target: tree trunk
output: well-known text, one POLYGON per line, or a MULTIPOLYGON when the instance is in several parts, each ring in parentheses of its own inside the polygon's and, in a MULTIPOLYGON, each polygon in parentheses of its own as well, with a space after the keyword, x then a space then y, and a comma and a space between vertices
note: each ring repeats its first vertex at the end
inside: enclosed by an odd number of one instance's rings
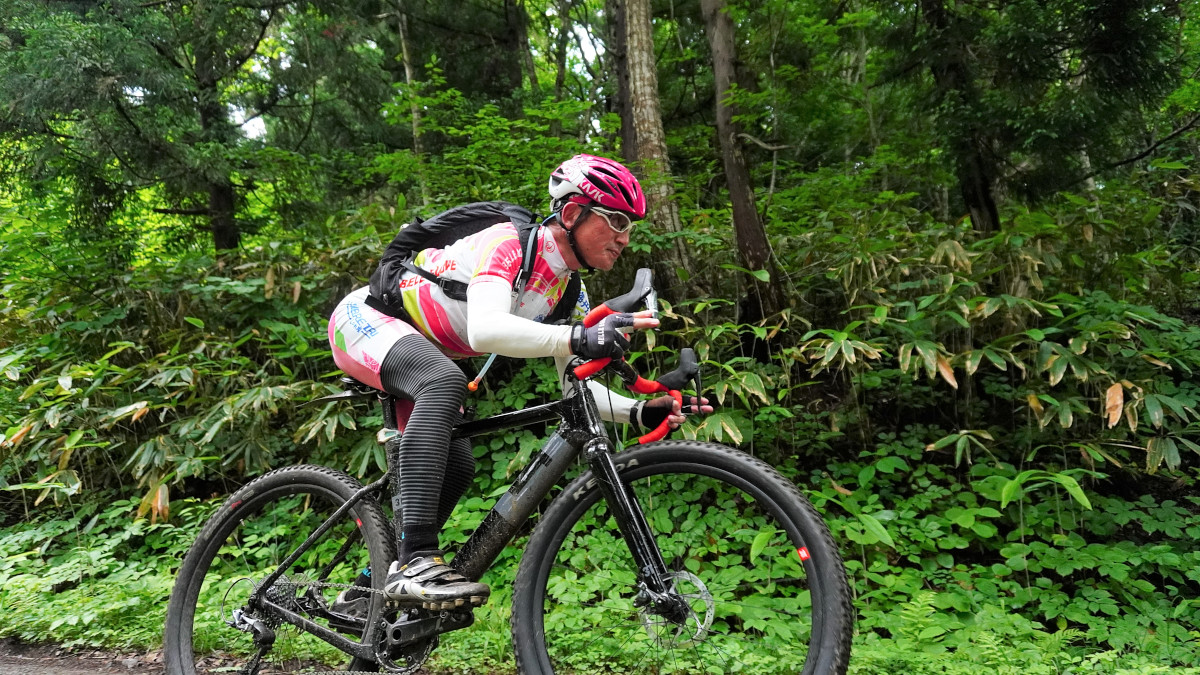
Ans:
POLYGON ((617 85, 615 108, 621 119, 621 154, 626 161, 634 164, 638 162, 636 129, 633 121, 632 100, 630 94, 630 76, 628 63, 627 26, 625 0, 607 0, 607 10, 610 21, 610 30, 608 52, 615 74, 617 85))
POLYGON ((559 26, 555 44, 556 75, 554 86, 554 101, 561 101, 566 77, 567 48, 572 27, 570 13, 572 5, 572 0, 559 0, 556 9, 558 13, 559 26))
POLYGON ((235 213, 236 195, 234 187, 231 182, 226 181, 209 184, 209 198, 210 224, 215 250, 219 253, 225 251, 236 251, 240 244, 240 232, 235 219, 235 213))
POLYGON ((733 22, 725 11, 725 0, 701 0, 701 10, 705 18, 712 55, 716 101, 715 110, 716 124, 731 201, 736 241, 742 260, 749 270, 768 270, 774 282, 761 283, 754 279, 748 280, 757 295, 761 306, 745 308, 753 315, 756 311, 763 317, 779 311, 784 306, 777 273, 772 262, 770 245, 756 209, 748 170, 738 137, 734 117, 737 111, 727 100, 734 73, 735 51, 735 38, 733 22))
POLYGON ((540 91, 534 59, 528 36, 528 28, 530 20, 525 2, 521 0, 517 4, 516 8, 518 12, 517 21, 519 46, 522 52, 522 63, 529 81, 531 91, 536 99, 540 91))
MULTIPOLYGON (((559 0, 556 6, 559 22, 558 30, 555 40, 554 54, 556 69, 553 91, 554 102, 562 101, 566 77, 567 65, 567 53, 570 34, 572 28, 570 12, 574 0, 559 0)), ((562 123, 560 119, 555 118, 550 121, 549 128, 549 134, 553 137, 559 137, 562 133, 562 123)))
MULTIPOLYGON (((216 46, 202 40, 196 43, 195 62, 198 107, 202 140, 227 147, 231 132, 226 110, 221 101, 218 86, 216 46)), ((219 257, 230 254, 236 256, 240 243, 240 233, 236 220, 236 193, 232 180, 227 173, 214 170, 206 175, 209 224, 215 250, 219 257)))
MULTIPOLYGON (((962 131, 955 133, 951 143, 956 162, 956 172, 962 194, 975 229, 985 236, 999 229, 999 218, 994 196, 994 180, 995 168, 988 158, 988 139, 975 123, 966 122, 962 131)), ((939 43, 930 66, 940 102, 952 101, 963 107, 974 107, 978 98, 966 59, 969 47, 958 34, 957 27, 952 26, 952 18, 941 0, 921 0, 921 10, 926 22, 935 34, 935 40, 939 43)))
MULTIPOLYGON (((425 154, 421 126, 421 113, 419 105, 414 97, 410 107, 413 142, 413 152, 417 161, 419 182, 423 207, 428 207, 431 201, 430 193, 425 168, 425 154)), ((398 33, 401 46, 401 56, 405 73, 406 84, 411 92, 415 82, 415 72, 409 47, 408 32, 408 16, 401 2, 397 2, 395 6, 398 33)))
MULTIPOLYGON (((683 229, 678 206, 674 199, 674 191, 660 109, 650 0, 624 0, 626 33, 626 56, 629 78, 629 95, 636 161, 648 201, 650 220, 661 229, 671 233, 681 233, 683 229)), ((669 287, 678 284, 677 268, 694 271, 683 237, 677 236, 673 238, 674 245, 666 265, 660 265, 659 273, 669 287)))

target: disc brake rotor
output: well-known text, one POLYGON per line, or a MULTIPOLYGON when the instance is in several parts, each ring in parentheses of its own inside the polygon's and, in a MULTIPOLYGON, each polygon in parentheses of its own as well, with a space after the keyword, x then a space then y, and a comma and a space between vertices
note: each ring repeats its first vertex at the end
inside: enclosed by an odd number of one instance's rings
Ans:
POLYGON ((649 635, 660 647, 674 648, 698 643, 704 640, 713 621, 715 610, 715 603, 705 584, 696 576, 686 571, 677 571, 666 576, 670 581, 669 593, 682 599, 688 607, 686 619, 681 623, 675 623, 662 616, 645 609, 641 610, 643 623, 649 635))

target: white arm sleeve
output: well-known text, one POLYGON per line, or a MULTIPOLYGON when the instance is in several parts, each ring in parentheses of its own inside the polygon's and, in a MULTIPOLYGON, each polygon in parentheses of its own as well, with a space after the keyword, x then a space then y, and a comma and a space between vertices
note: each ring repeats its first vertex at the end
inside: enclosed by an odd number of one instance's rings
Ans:
MULTIPOLYGON (((587 384, 594 398, 601 416, 603 420, 626 424, 630 423, 632 414, 640 410, 641 401, 627 397, 615 392, 591 379, 587 384)), ((570 357, 556 357, 555 361, 559 378, 560 384, 564 389, 564 396, 567 392, 565 386, 565 371, 570 357)))
POLYGON ((549 356, 566 357, 570 355, 570 326, 559 326, 547 325, 513 315, 511 286, 500 279, 493 281, 475 281, 469 287, 467 293, 467 324, 468 342, 473 350, 483 353, 494 353, 509 357, 530 358, 549 356))
MULTIPOLYGON (((570 355, 570 326, 549 326, 511 314, 511 286, 501 281, 475 281, 467 291, 467 324, 469 345, 477 351, 521 358, 554 356, 560 383, 564 384, 564 374, 570 355)), ((641 401, 621 395, 594 381, 589 381, 588 386, 594 397, 602 419, 627 425, 641 401)))

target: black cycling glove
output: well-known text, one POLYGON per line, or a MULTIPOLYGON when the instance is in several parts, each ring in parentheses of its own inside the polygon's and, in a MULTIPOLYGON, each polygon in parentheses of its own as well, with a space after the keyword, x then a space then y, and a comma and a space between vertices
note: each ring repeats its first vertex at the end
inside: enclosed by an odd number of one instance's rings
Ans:
POLYGON ((581 324, 577 323, 572 326, 570 345, 573 354, 585 359, 612 358, 621 358, 630 345, 629 340, 617 329, 632 326, 635 318, 629 313, 619 313, 607 316, 592 327, 585 327, 581 324))
MULTIPOLYGON (((633 408, 630 422, 638 431, 655 429, 666 419, 673 409, 670 398, 648 400, 641 402, 633 408)), ((684 395, 682 409, 685 414, 699 414, 701 405, 700 397, 684 395)), ((707 401, 704 405, 710 405, 707 401)))

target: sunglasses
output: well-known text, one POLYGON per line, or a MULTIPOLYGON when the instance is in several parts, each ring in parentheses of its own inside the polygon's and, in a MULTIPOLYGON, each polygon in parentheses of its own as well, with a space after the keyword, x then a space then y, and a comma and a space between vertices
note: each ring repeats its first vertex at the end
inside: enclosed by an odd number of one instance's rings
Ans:
POLYGON ((597 214, 603 218, 610 229, 617 233, 625 233, 631 231, 635 224, 626 213, 619 211, 607 209, 589 204, 588 210, 597 214))

